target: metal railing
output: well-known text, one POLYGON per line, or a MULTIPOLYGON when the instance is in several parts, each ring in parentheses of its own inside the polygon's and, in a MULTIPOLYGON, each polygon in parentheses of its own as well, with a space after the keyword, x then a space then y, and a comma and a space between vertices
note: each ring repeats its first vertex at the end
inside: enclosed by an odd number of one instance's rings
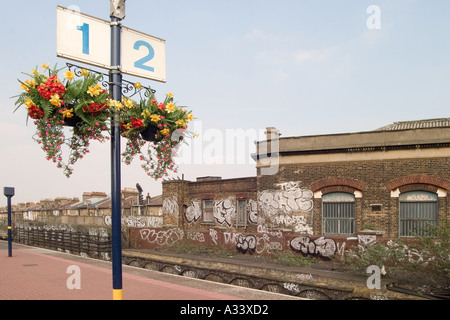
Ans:
POLYGON ((74 232, 67 230, 51 230, 22 227, 20 226, 13 229, 13 241, 19 243, 63 252, 105 260, 110 260, 112 248, 111 247, 111 236, 91 235, 80 232, 74 232))

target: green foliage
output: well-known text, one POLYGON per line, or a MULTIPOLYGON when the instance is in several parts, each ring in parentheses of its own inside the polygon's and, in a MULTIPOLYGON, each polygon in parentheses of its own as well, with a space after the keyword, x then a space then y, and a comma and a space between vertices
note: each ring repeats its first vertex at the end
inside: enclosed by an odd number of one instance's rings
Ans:
POLYGON ((288 266, 299 267, 307 267, 307 268, 311 267, 311 265, 315 258, 302 256, 304 255, 297 254, 289 250, 283 250, 281 251, 274 251, 272 254, 272 258, 274 262, 280 264, 288 266))
POLYGON ((412 239, 404 239, 402 238, 384 243, 379 242, 373 245, 367 246, 359 246, 355 251, 347 252, 340 262, 340 267, 347 270, 356 270, 365 273, 368 266, 373 265, 384 267, 387 273, 395 277, 395 275, 406 272, 412 276, 416 273, 425 274, 431 279, 444 279, 444 281, 450 281, 450 232, 449 223, 444 222, 439 226, 430 225, 427 231, 428 237, 419 237, 412 239))

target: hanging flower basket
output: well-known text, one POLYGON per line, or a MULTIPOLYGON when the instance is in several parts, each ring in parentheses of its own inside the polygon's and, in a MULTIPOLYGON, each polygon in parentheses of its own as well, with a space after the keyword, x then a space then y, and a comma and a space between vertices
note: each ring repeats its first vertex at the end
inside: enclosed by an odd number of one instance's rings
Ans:
POLYGON ((142 139, 149 142, 156 142, 161 140, 157 138, 158 130, 158 129, 156 126, 152 125, 149 125, 143 129, 140 134, 141 134, 142 139))
POLYGON ((177 171, 174 159, 179 144, 186 141, 185 137, 192 135, 187 129, 188 123, 195 118, 191 112, 175 104, 171 93, 167 94, 164 102, 158 103, 152 90, 147 89, 143 92, 141 84, 137 83, 135 87, 141 98, 138 103, 125 96, 122 101, 112 100, 100 84, 103 75, 96 75, 84 69, 76 76, 80 78, 75 81, 75 73, 68 69, 64 74, 64 78, 59 78, 58 73, 64 69, 51 68, 43 63, 43 71, 37 68, 27 75, 31 79, 20 81, 23 92, 17 96, 15 111, 24 105, 27 111, 27 119, 32 118, 36 127, 36 133, 33 137, 36 142, 41 145, 47 159, 55 163, 58 167, 63 169, 66 176, 70 177, 73 172, 72 166, 88 153, 91 141, 103 142, 109 138, 111 118, 120 115, 121 135, 127 139, 125 152, 122 154, 124 163, 130 164, 134 157, 138 156, 147 175, 156 179, 162 178, 168 175, 169 171, 177 171), (69 130, 69 137, 65 136, 69 130), (63 154, 68 150, 68 155, 63 154))
POLYGON ((64 69, 50 68, 47 64, 42 64, 43 71, 35 69, 29 74, 23 73, 31 78, 23 82, 19 80, 21 88, 24 92, 15 97, 17 109, 24 105, 27 111, 27 117, 33 119, 36 127, 36 133, 33 138, 37 143, 41 145, 47 159, 56 163, 58 167, 63 169, 66 176, 70 177, 73 172, 72 166, 88 152, 91 140, 103 142, 110 138, 103 133, 109 133, 109 120, 111 115, 108 104, 109 95, 101 86, 99 82, 101 76, 96 76, 83 69, 81 73, 81 79, 75 80, 75 74, 68 69, 64 74, 64 79, 59 78, 58 73, 64 69), (64 128, 70 128, 72 136, 67 138, 64 128), (68 148, 69 154, 64 157, 63 151, 68 148))
POLYGON ((121 123, 122 135, 127 138, 126 148, 122 155, 124 163, 129 164, 138 156, 143 168, 147 175, 155 179, 159 179, 168 175, 170 171, 176 172, 177 167, 174 161, 178 147, 182 141, 186 142, 185 137, 192 136, 191 132, 187 130, 189 124, 194 118, 191 112, 184 107, 177 106, 174 102, 172 93, 168 93, 163 102, 158 102, 153 93, 148 89, 145 94, 146 98, 141 97, 140 102, 135 102, 128 98, 123 99, 121 118, 121 123))

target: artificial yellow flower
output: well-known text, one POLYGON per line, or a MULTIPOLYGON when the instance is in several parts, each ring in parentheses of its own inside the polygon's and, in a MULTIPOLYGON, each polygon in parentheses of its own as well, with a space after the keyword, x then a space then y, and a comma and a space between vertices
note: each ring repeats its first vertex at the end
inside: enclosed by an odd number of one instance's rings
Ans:
POLYGON ((193 135, 193 138, 195 138, 199 137, 199 133, 195 132, 193 135))
POLYGON ((81 69, 81 74, 80 72, 81 76, 88 76, 90 74, 88 70, 86 69, 81 69))
POLYGON ((132 124, 130 123, 126 124, 125 123, 124 127, 126 130, 130 130, 132 128, 132 124))
POLYGON ((101 89, 99 85, 98 84, 95 86, 90 86, 88 89, 87 93, 93 97, 100 95, 101 91, 101 89))
POLYGON ((186 123, 182 120, 181 119, 176 121, 176 125, 180 128, 184 128, 186 125, 186 123))
POLYGON ((70 81, 74 79, 75 75, 75 73, 70 71, 69 69, 66 73, 64 73, 65 78, 69 80, 70 81))
POLYGON ((73 116, 73 108, 71 109, 67 109, 62 112, 63 117, 66 118, 72 118, 73 116))
POLYGON ((62 102, 62 100, 60 98, 59 94, 56 93, 52 95, 50 100, 49 101, 52 105, 56 106, 60 106, 62 102))
POLYGON ((176 107, 173 103, 169 103, 166 105, 166 109, 168 113, 171 113, 175 111, 176 107))
POLYGON ((123 99, 123 103, 126 108, 130 108, 134 107, 134 105, 132 100, 125 97, 123 99))
POLYGON ((166 128, 162 130, 161 129, 161 133, 165 136, 169 135, 170 133, 170 129, 166 128))
POLYGON ((151 116, 151 112, 150 111, 146 109, 147 110, 145 110, 140 114, 145 118, 149 118, 151 116))
POLYGON ((28 86, 24 85, 26 84, 21 83, 20 88, 23 90, 28 91, 29 90, 28 86))
POLYGON ((31 74, 35 75, 35 74, 39 72, 35 69, 34 68, 31 72, 31 74))
POLYGON ((188 120, 190 121, 194 119, 194 115, 191 113, 189 113, 188 116, 188 120))
POLYGON ((36 81, 32 79, 31 80, 27 80, 26 79, 25 84, 31 87, 35 87, 36 85, 36 81))
POLYGON ((49 65, 48 65, 44 63, 43 63, 41 67, 47 70, 49 69, 49 65))
POLYGON ((152 122, 157 122, 161 120, 160 116, 158 115, 154 115, 156 114, 150 116, 152 122))
POLYGON ((123 104, 120 102, 116 100, 112 100, 112 99, 108 101, 107 104, 109 107, 113 107, 114 108, 118 111, 121 111, 119 110, 123 109, 123 104))
POLYGON ((136 89, 141 89, 142 87, 141 83, 140 82, 136 82, 134 85, 136 89))
POLYGON ((173 98, 173 93, 171 92, 170 91, 167 95, 167 97, 172 98, 173 98))
POLYGON ((32 100, 30 99, 32 98, 27 98, 24 102, 25 105, 29 108, 33 106, 34 104, 32 100))

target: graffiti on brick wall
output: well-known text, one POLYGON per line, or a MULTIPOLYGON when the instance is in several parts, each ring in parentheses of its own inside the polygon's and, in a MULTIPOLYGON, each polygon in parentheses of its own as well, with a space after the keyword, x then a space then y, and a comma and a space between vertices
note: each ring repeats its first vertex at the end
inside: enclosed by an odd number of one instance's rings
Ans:
POLYGON ((310 212, 313 208, 313 192, 306 188, 300 187, 301 183, 300 181, 282 183, 275 185, 279 188, 275 190, 264 190, 259 194, 258 201, 260 207, 260 211, 262 216, 261 223, 266 223, 270 222, 276 225, 284 224, 287 227, 292 227, 295 232, 306 234, 312 234, 312 228, 307 222, 305 217, 301 215, 293 215, 297 212, 310 212))
POLYGON ((209 229, 209 234, 211 238, 211 239, 217 246, 218 242, 218 233, 216 229, 209 229))
POLYGON ((147 241, 152 244, 163 245, 167 245, 175 243, 179 241, 183 240, 184 235, 184 231, 180 229, 176 228, 171 229, 158 231, 153 229, 141 229, 140 232, 141 239, 147 241))
POLYGON ((231 197, 222 200, 214 201, 214 205, 213 210, 215 220, 220 224, 225 224, 229 227, 233 226, 232 225, 232 221, 235 220, 236 216, 236 207, 235 202, 236 202, 235 198, 231 197))
MULTIPOLYGON (((131 227, 142 227, 151 228, 149 227, 157 228, 161 227, 163 223, 163 218, 160 216, 127 216, 121 218, 121 224, 122 226, 131 227)), ((104 216, 104 224, 107 226, 111 226, 111 217, 111 215, 104 216)))
POLYGON ((252 224, 257 224, 258 222, 258 202, 252 199, 249 199, 248 202, 247 206, 248 216, 248 222, 252 224))
POLYGON ((188 224, 196 223, 201 217, 202 213, 200 203, 200 201, 191 201, 190 205, 188 206, 187 206, 185 214, 185 219, 188 224))
POLYGON ((176 198, 172 197, 173 198, 165 198, 163 201, 163 213, 166 214, 177 217, 179 211, 179 207, 176 198))
POLYGON ((244 254, 248 252, 248 253, 252 254, 255 252, 256 248, 256 243, 257 241, 256 236, 252 235, 238 235, 237 240, 236 247, 239 252, 244 253, 244 254))
POLYGON ((308 256, 320 257, 324 259, 331 259, 336 252, 337 248, 336 242, 333 239, 322 237, 313 240, 308 236, 300 236, 295 238, 290 241, 290 246, 293 251, 300 253, 304 256, 308 256))
POLYGON ((224 243, 230 245, 235 245, 238 252, 244 253, 255 254, 253 253, 262 254, 269 254, 275 251, 279 251, 283 250, 283 236, 282 232, 271 232, 259 234, 244 234, 231 232, 224 232, 224 243))
POLYGON ((197 242, 204 243, 206 239, 204 233, 200 232, 189 232, 188 230, 187 234, 187 238, 188 240, 192 240, 197 242))

